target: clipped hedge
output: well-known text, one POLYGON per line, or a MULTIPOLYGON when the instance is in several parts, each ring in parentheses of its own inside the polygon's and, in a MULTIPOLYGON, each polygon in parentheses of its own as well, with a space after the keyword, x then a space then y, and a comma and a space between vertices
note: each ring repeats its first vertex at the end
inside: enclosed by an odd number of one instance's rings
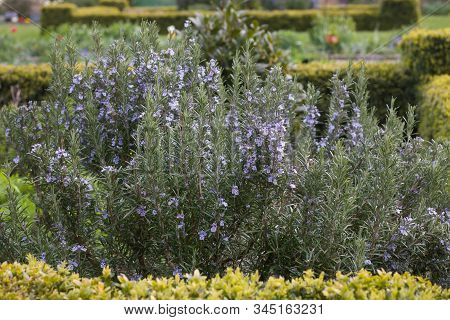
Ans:
POLYGON ((402 58, 407 66, 419 74, 430 74, 434 75, 443 74, 450 74, 450 28, 444 28, 446 29, 427 30, 417 29, 407 34, 401 41, 402 58))
POLYGON ((122 11, 127 7, 129 6, 128 0, 99 0, 99 5, 102 6, 114 7, 122 11))
POLYGON ((11 102, 12 97, 11 94, 11 87, 17 86, 20 90, 20 99, 22 102, 30 100, 42 100, 49 85, 51 78, 51 69, 49 65, 43 64, 39 65, 24 65, 20 66, 4 65, 0 65, 0 106, 11 102))
POLYGON ((382 25, 382 29, 386 30, 398 28, 400 26, 408 25, 413 24, 419 20, 421 14, 420 7, 420 0, 385 0, 381 2, 380 9, 380 16, 383 17, 382 25))
POLYGON ((73 13, 77 10, 77 5, 70 3, 62 3, 60 4, 50 4, 42 7, 41 12, 41 27, 44 29, 53 26, 57 26, 66 23, 72 23, 72 17, 73 13))
POLYGON ((334 279, 325 280, 323 272, 318 277, 310 270, 306 271, 302 277, 290 280, 281 278, 271 277, 266 281, 261 281, 258 274, 244 275, 238 270, 228 269, 224 275, 208 279, 200 275, 198 271, 191 275, 182 279, 178 276, 169 278, 156 278, 151 277, 138 281, 130 281, 123 275, 113 278, 111 271, 107 266, 100 277, 90 278, 81 278, 64 267, 53 268, 41 261, 29 258, 29 264, 3 263, 0 267, 0 299, 155 299, 159 300, 178 299, 217 299, 237 300, 268 299, 274 300, 283 299, 386 299, 390 300, 409 299, 450 299, 450 291, 432 283, 424 278, 413 276, 408 273, 402 274, 379 271, 374 275, 364 269, 357 273, 345 275, 338 272, 334 279))
POLYGON ((439 138, 450 139, 450 75, 434 76, 430 81, 421 87, 420 94, 420 100, 421 100, 419 112, 420 117, 419 128, 419 134, 426 139, 435 139, 439 138))
MULTIPOLYGON (((417 103, 417 86, 418 82, 416 78, 410 71, 403 68, 401 64, 388 62, 366 64, 365 66, 368 79, 368 89, 370 94, 369 103, 370 107, 375 107, 375 114, 380 119, 384 119, 387 113, 392 97, 396 98, 395 106, 398 108, 399 115, 403 116, 406 114, 409 104, 413 105, 417 103)), ((311 83, 322 92, 330 93, 330 89, 329 80, 335 72, 345 72, 348 66, 348 63, 316 62, 305 64, 298 64, 289 71, 300 82, 304 85, 311 83)), ((323 111, 327 110, 328 106, 328 101, 323 101, 319 107, 323 111)), ((356 68, 360 67, 356 64, 356 68)))
MULTIPOLYGON (((355 21, 357 30, 372 30, 376 28, 383 30, 398 28, 404 25, 416 22, 418 18, 419 7, 416 0, 384 0, 380 6, 350 6, 346 8, 338 8, 334 7, 322 9, 300 10, 275 10, 271 11, 253 10, 245 11, 249 18, 267 26, 271 30, 277 30, 284 29, 300 31, 307 31, 311 26, 313 21, 319 14, 332 15, 343 15, 350 16, 355 21), (390 2, 399 3, 407 3, 416 5, 415 11, 405 9, 398 19, 399 14, 388 13, 387 9, 390 2)), ((42 13, 41 24, 43 28, 55 27, 63 23, 91 23, 97 21, 102 24, 109 24, 120 21, 138 22, 142 20, 156 21, 163 33, 171 25, 181 29, 185 21, 200 11, 179 10, 177 11, 169 10, 129 11, 121 11, 116 7, 117 11, 107 10, 105 6, 85 8, 78 8, 72 5, 60 4, 44 6, 42 13)), ((99 5, 109 2, 113 2, 117 0, 102 0, 99 5)), ((201 11, 205 14, 211 14, 213 11, 201 11)))
MULTIPOLYGON (((396 97, 396 105, 399 109, 399 114, 404 115, 406 112, 408 104, 416 104, 417 80, 410 71, 402 68, 401 64, 383 62, 381 63, 372 63, 366 65, 367 75, 369 79, 368 87, 370 92, 370 105, 376 107, 376 114, 381 120, 385 117, 387 109, 392 97, 396 97)), ((10 87, 17 84, 21 90, 21 101, 34 100, 42 100, 51 78, 51 71, 49 65, 30 65, 26 66, 0 66, 0 105, 11 102, 11 98, 10 87)), ((305 85, 310 82, 323 92, 328 92, 329 88, 329 80, 333 74, 338 71, 343 71, 349 66, 345 63, 319 62, 314 62, 306 64, 299 64, 291 68, 289 73, 296 77, 298 81, 305 85)), ((328 101, 323 101, 321 107, 322 111, 326 110, 328 105, 328 101)))

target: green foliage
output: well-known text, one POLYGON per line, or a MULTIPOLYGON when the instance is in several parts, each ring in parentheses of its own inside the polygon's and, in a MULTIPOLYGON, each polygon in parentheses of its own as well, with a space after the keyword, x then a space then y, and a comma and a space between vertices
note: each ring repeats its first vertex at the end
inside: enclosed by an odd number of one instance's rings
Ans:
POLYGON ((427 75, 450 74, 450 28, 445 29, 427 30, 417 29, 412 31, 403 38, 401 44, 402 58, 407 67, 411 69, 418 74, 423 75, 427 75))
POLYGON ((419 20, 421 12, 420 4, 420 0, 381 0, 380 10, 381 26, 384 29, 393 29, 413 24, 419 20))
POLYGON ((421 87, 420 94, 421 99, 419 112, 420 112, 419 132, 422 137, 429 139, 435 139, 439 138, 450 139, 450 75, 442 75, 440 76, 435 76, 428 82, 421 87))
POLYGON ((223 7, 218 9, 214 15, 207 15, 197 14, 196 17, 190 19, 194 33, 197 38, 205 56, 208 60, 213 59, 217 60, 222 69, 225 76, 229 76, 232 71, 233 60, 238 52, 242 52, 247 45, 252 52, 254 61, 259 64, 261 69, 266 69, 275 65, 286 65, 286 58, 281 50, 277 49, 277 44, 273 34, 267 31, 265 27, 260 27, 257 21, 251 21, 239 10, 238 5, 235 1, 226 1, 223 7))
MULTIPOLYGON (((385 119, 388 114, 388 108, 392 98, 396 99, 397 112, 402 116, 406 116, 409 105, 415 105, 418 103, 417 96, 417 91, 418 81, 409 70, 404 68, 401 64, 389 62, 379 62, 365 65, 366 73, 368 78, 369 106, 374 108, 375 115, 380 119, 385 119)), ((323 93, 330 93, 329 82, 330 77, 336 72, 344 72, 348 65, 344 63, 320 62, 314 62, 306 64, 298 64, 292 67, 289 71, 297 80, 305 86, 310 82, 323 93)), ((328 110, 329 101, 325 95, 318 107, 325 112, 328 110)))
MULTIPOLYGON (((366 66, 367 74, 369 79, 368 86, 370 93, 369 105, 374 107, 378 118, 385 119, 392 96, 396 98, 396 104, 400 115, 405 116, 409 104, 413 105, 418 104, 417 89, 418 80, 412 75, 410 71, 395 63, 382 63, 372 63, 366 66)), ((11 86, 18 85, 21 89, 21 101, 34 100, 42 100, 51 80, 51 69, 45 65, 28 66, 6 66, 0 67, 0 100, 3 104, 11 102, 11 86)), ((329 92, 329 80, 334 72, 344 70, 347 65, 343 63, 318 62, 294 65, 287 71, 296 77, 299 82, 306 86, 310 81, 322 92, 329 92)), ((85 42, 82 47, 87 47, 91 41, 87 41, 83 33, 89 29, 81 25, 73 29, 81 31, 73 34, 75 40, 79 38, 85 42)), ((320 104, 320 109, 325 112, 328 108, 326 96, 320 104)), ((61 27, 61 32, 70 28, 67 24, 61 27)), ((109 33, 111 29, 100 29, 102 33, 109 33)), ((131 35, 135 32, 131 28, 126 34, 131 35)), ((116 28, 120 31, 120 24, 116 28)))
MULTIPOLYGON (((364 267, 373 271, 381 269, 425 275, 433 281, 448 285, 449 250, 448 179, 449 143, 428 142, 413 137, 414 115, 411 109, 406 114, 406 125, 390 107, 382 129, 369 109, 366 77, 362 71, 356 79, 350 70, 340 77, 335 75, 328 84, 332 93, 323 93, 329 103, 326 114, 319 113, 320 94, 310 85, 303 91, 277 67, 261 78, 249 53, 235 60, 230 85, 225 87, 216 61, 203 61, 201 47, 189 29, 167 49, 160 49, 156 26, 146 24, 129 47, 122 40, 104 48, 96 33, 95 57, 89 61, 89 68, 78 70, 75 46, 69 42, 60 43, 52 55, 53 79, 46 102, 5 109, 2 122, 10 130, 9 141, 20 158, 18 169, 29 174, 36 191, 37 218, 25 231, 30 244, 26 249, 37 256, 44 252, 50 265, 66 259, 71 268, 85 275, 98 275, 101 265, 108 263, 115 272, 131 275, 170 275, 199 270, 210 277, 230 266, 239 267, 247 273, 258 270, 264 279, 274 274, 297 278, 307 269, 322 270, 328 275, 359 270, 364 267)), ((23 250, 13 251, 6 245, 2 256, 23 260, 23 250)), ((8 207, 16 210, 19 217, 22 207, 13 199, 9 199, 8 207)), ((11 230, 22 229, 13 221, 6 224, 11 230)))
POLYGON ((50 82, 51 74, 51 70, 50 66, 42 64, 44 65, 26 65, 22 66, 0 65, 0 105, 6 104, 12 102, 18 103, 18 101, 39 100, 43 99, 50 82))
MULTIPOLYGON (((318 15, 322 14, 335 16, 336 15, 340 16, 344 15, 352 18, 355 22, 357 30, 388 30, 402 27, 408 21, 416 22, 411 18, 403 19, 398 19, 397 15, 388 14, 384 11, 380 14, 379 9, 375 6, 349 6, 349 8, 339 9, 335 8, 320 10, 275 10, 271 11, 263 10, 249 10, 244 13, 251 21, 257 21, 261 25, 267 25, 269 30, 290 30, 305 31, 311 28, 312 22, 318 15)), ((101 24, 110 24, 121 21, 127 21, 138 23, 142 21, 155 21, 164 33, 171 24, 180 30, 183 26, 184 22, 197 13, 200 12, 206 15, 213 13, 211 11, 165 10, 153 10, 137 12, 124 12, 107 10, 103 7, 80 8, 72 7, 68 8, 67 5, 52 5, 43 8, 41 22, 43 28, 53 27, 65 23, 83 23, 90 24, 94 21, 98 21, 101 24)))
POLYGON ((365 270, 350 274, 337 273, 332 279, 325 279, 323 273, 317 276, 309 269, 300 277, 289 280, 283 278, 271 277, 265 281, 261 280, 258 273, 246 275, 239 270, 227 269, 224 274, 209 278, 203 276, 197 271, 186 277, 155 278, 151 277, 137 281, 130 281, 125 275, 119 275, 116 280, 107 266, 100 277, 92 278, 81 278, 78 274, 70 272, 64 265, 59 266, 56 270, 43 262, 30 257, 27 264, 11 263, 3 263, 0 267, 0 299, 90 299, 101 300, 108 299, 136 300, 140 299, 165 300, 221 299, 234 300, 295 300, 299 299, 316 300, 333 300, 337 299, 354 300, 364 299, 379 300, 444 300, 450 298, 450 291, 433 284, 424 278, 413 276, 407 273, 402 274, 379 271, 373 274, 365 270))
POLYGON ((63 3, 59 4, 51 4, 43 6, 41 10, 41 21, 40 21, 42 29, 47 29, 47 28, 60 25, 66 23, 70 23, 74 12, 77 8, 76 4, 68 3, 63 3))
POLYGON ((4 261, 13 260, 21 256, 20 261, 29 252, 36 252, 33 250, 37 244, 32 242, 39 239, 38 233, 34 233, 31 238, 29 232, 36 229, 32 225, 36 209, 31 197, 33 192, 33 187, 28 181, 15 175, 11 175, 11 169, 7 167, 5 171, 0 171, 0 241, 1 245, 0 250, 0 260, 4 261))
POLYGON ((309 31, 309 35, 312 43, 320 49, 329 53, 340 53, 350 46, 354 39, 355 29, 355 22, 350 18, 339 16, 319 16, 314 20, 312 28, 309 31))
POLYGON ((127 7, 129 6, 128 0, 99 0, 98 3, 101 6, 114 7, 122 11, 127 7))

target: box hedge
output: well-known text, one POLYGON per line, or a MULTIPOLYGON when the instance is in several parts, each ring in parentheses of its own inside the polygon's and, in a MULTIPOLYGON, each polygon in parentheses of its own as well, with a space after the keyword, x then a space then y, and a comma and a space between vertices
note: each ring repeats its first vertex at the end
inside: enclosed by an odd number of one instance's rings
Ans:
MULTIPOLYGON (((413 105, 417 103, 417 79, 410 71, 403 68, 401 64, 389 62, 381 62, 379 63, 372 63, 365 65, 366 73, 368 78, 369 104, 371 107, 375 107, 375 114, 380 119, 384 119, 387 113, 392 97, 396 98, 395 106, 398 108, 398 113, 402 116, 406 115, 408 104, 413 105)), ((329 80, 334 73, 339 72, 345 72, 348 66, 348 63, 316 62, 305 64, 299 64, 290 69, 290 73, 297 78, 298 81, 305 85, 310 82, 318 89, 323 92, 329 93, 329 80)), ((327 109, 328 105, 328 101, 322 100, 320 107, 323 111, 327 109)), ((356 64, 356 68, 361 67, 356 64)))
POLYGON ((419 114, 420 118, 419 127, 419 134, 426 139, 435 139, 439 138, 450 139, 450 75, 442 75, 440 76, 435 76, 428 82, 421 87, 420 92, 420 105, 419 114))
POLYGON ((50 27, 72 22, 72 16, 74 12, 78 9, 76 5, 71 3, 61 3, 59 4, 50 4, 42 7, 41 12, 41 27, 44 29, 50 27))
MULTIPOLYGON (((399 114, 404 115, 406 112, 408 104, 416 104, 417 80, 411 72, 402 68, 401 64, 395 63, 381 62, 383 63, 371 63, 366 66, 367 74, 369 79, 370 105, 376 107, 376 114, 382 120, 386 114, 387 107, 390 103, 392 97, 396 97, 396 105, 399 109, 399 114)), ((11 95, 10 90, 11 86, 18 85, 22 92, 21 96, 23 101, 32 100, 41 100, 49 84, 51 71, 49 65, 31 65, 27 66, 4 66, 0 67, 0 104, 10 103, 11 99, 11 95)), ((347 64, 343 63, 321 62, 314 62, 306 64, 299 64, 294 66, 290 69, 289 73, 296 77, 298 81, 305 85, 310 82, 323 92, 328 92, 329 86, 329 80, 333 74, 338 71, 343 71, 347 68, 347 64)), ((327 106, 327 101, 323 101, 322 106, 322 111, 326 110, 327 106)))
POLYGON ((325 279, 323 273, 317 276, 310 270, 306 271, 302 277, 290 280, 274 277, 262 281, 257 273, 246 275, 237 270, 228 269, 224 275, 208 279, 200 275, 197 270, 193 275, 186 276, 181 280, 179 276, 168 278, 156 278, 151 277, 138 281, 130 281, 124 274, 115 278, 107 266, 100 277, 90 278, 82 278, 62 266, 55 269, 41 261, 29 258, 29 264, 3 263, 0 267, 0 299, 155 299, 159 300, 178 299, 217 299, 236 300, 269 299, 273 300, 286 299, 384 299, 392 300, 407 299, 450 299, 450 291, 432 283, 424 278, 413 276, 407 273, 402 274, 379 271, 373 274, 365 270, 346 275, 338 272, 334 279, 325 279))
POLYGON ((11 88, 16 87, 20 89, 20 101, 37 100, 42 100, 49 85, 51 78, 51 70, 50 65, 42 64, 40 65, 24 65, 20 66, 4 65, 0 65, 0 106, 11 102, 12 98, 11 93, 11 88))
MULTIPOLYGON (((351 6, 344 8, 333 7, 324 9, 298 10, 275 10, 271 11, 257 10, 250 10, 246 12, 250 19, 266 25, 272 30, 286 29, 300 31, 307 31, 311 26, 312 22, 319 14, 332 15, 346 15, 352 17, 355 21, 357 30, 373 30, 377 28, 383 30, 398 28, 404 25, 417 22, 419 9, 416 0, 384 0, 380 6, 351 6), (398 14, 387 13, 390 1, 396 3, 391 7, 399 6, 399 3, 409 3, 409 8, 415 5, 416 10, 404 9, 399 20, 398 14)), ((85 8, 78 8, 72 5, 62 4, 57 4, 43 7, 41 23, 43 28, 55 27, 63 23, 91 23, 95 20, 102 24, 109 24, 120 21, 138 22, 142 20, 156 21, 163 32, 171 25, 181 29, 185 20, 195 15, 198 11, 180 10, 176 11, 160 10, 136 11, 127 10, 122 12, 106 10, 104 6, 85 8)), ((201 11, 209 15, 212 11, 201 11)), ((103 0, 109 2, 113 0, 103 0)))
POLYGON ((129 6, 128 0, 99 0, 98 2, 100 6, 105 6, 114 7, 122 11, 127 7, 129 6))
POLYGON ((401 44, 402 58, 407 67, 411 69, 418 74, 429 74, 433 75, 444 74, 450 74, 450 28, 444 28, 446 29, 427 30, 417 29, 407 34, 402 40, 401 44))

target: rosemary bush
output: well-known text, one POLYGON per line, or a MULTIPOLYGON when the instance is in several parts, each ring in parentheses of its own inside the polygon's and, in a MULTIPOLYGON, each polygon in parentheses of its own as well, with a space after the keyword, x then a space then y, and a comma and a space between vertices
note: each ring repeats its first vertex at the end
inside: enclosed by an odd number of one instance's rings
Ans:
POLYGON ((414 116, 411 108, 405 126, 392 109, 384 127, 380 128, 367 105, 366 79, 363 72, 354 79, 352 72, 332 78, 329 114, 323 117, 316 107, 321 95, 311 86, 303 90, 276 66, 261 79, 249 52, 235 59, 230 85, 224 86, 216 60, 202 61, 200 48, 187 21, 183 39, 170 44, 168 49, 159 49, 156 25, 144 25, 130 47, 120 41, 104 48, 96 35, 95 58, 80 69, 74 47, 68 43, 56 48, 52 56, 53 80, 48 101, 28 104, 2 111, 9 141, 16 148, 16 171, 28 174, 34 186, 36 209, 32 222, 23 223, 23 207, 14 192, 0 213, 0 227, 18 230, 26 242, 0 246, 0 260, 23 260, 29 252, 54 265, 67 260, 69 268, 86 275, 99 274, 105 265, 134 279, 148 274, 159 275, 183 274, 198 269, 207 276, 222 272, 228 267, 238 267, 247 272, 258 270, 265 279, 272 274, 294 277, 311 268, 333 274, 338 270, 383 269, 424 275, 448 285, 450 243, 449 239, 448 180, 449 147, 446 143, 426 142, 413 136, 414 116))

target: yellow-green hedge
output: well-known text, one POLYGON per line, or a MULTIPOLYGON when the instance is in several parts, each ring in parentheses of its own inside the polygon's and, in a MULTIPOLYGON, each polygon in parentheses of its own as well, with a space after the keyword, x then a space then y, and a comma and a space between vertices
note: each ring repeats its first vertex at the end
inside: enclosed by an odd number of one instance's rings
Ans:
POLYGON ((430 81, 421 87, 419 116, 420 114, 419 130, 419 134, 426 139, 435 139, 439 138, 450 139, 450 75, 434 76, 430 81))
POLYGON ((107 6, 114 7, 122 11, 127 7, 129 6, 128 0, 100 0, 98 1, 100 6, 107 6))
MULTIPOLYGON (((366 72, 369 79, 368 85, 370 93, 370 105, 376 107, 376 114, 380 119, 384 118, 387 110, 387 106, 390 102, 392 97, 396 98, 396 104, 399 109, 400 114, 405 114, 408 104, 417 104, 416 93, 416 79, 411 72, 402 68, 401 64, 380 62, 382 63, 371 63, 366 66, 366 72)), ((51 76, 51 71, 49 65, 30 65, 26 66, 0 66, 0 106, 11 101, 10 87, 14 85, 18 85, 22 92, 21 96, 23 101, 32 100, 41 100, 49 84, 51 76)), ((327 91, 329 87, 329 81, 334 72, 339 71, 344 71, 347 67, 347 63, 317 62, 305 64, 299 64, 291 68, 289 73, 297 77, 298 81, 305 85, 309 82, 313 83, 317 88, 323 92, 327 91)), ((325 111, 327 107, 327 101, 323 101, 320 110, 325 111)))
MULTIPOLYGON (((393 97, 396 98, 396 106, 400 115, 406 115, 408 104, 413 105, 417 103, 417 78, 408 70, 398 63, 386 62, 365 64, 366 74, 368 78, 369 102, 370 107, 375 107, 375 114, 380 119, 384 119, 387 114, 387 111, 393 97)), ((329 80, 335 72, 345 72, 349 63, 317 62, 305 64, 298 64, 289 71, 300 82, 304 85, 311 83, 322 92, 329 92, 330 85, 329 80)), ((328 101, 323 100, 319 108, 323 111, 327 110, 328 105, 328 101)))
MULTIPOLYGON (((291 30, 304 31, 310 28, 313 20, 320 14, 333 15, 344 15, 352 17, 355 21, 357 30, 392 29, 416 22, 418 17, 418 8, 416 0, 384 0, 381 6, 351 6, 347 8, 328 8, 321 10, 275 10, 271 11, 259 10, 252 10, 246 11, 246 15, 252 20, 256 20, 261 24, 267 25, 270 30, 287 29, 291 30), (401 15, 401 19, 396 15, 391 14, 385 15, 387 11, 382 9, 384 4, 389 2, 414 4, 416 8, 411 10, 406 5, 401 15)), ((138 22, 142 20, 156 21, 162 31, 166 31, 168 26, 172 25, 180 29, 188 18, 194 16, 198 11, 180 10, 176 11, 170 10, 126 11, 120 12, 120 10, 114 11, 106 10, 105 7, 78 8, 72 5, 62 4, 56 4, 43 7, 42 12, 41 24, 43 28, 54 27, 64 23, 91 23, 95 20, 102 24, 109 24, 120 21, 138 22)), ((203 13, 210 14, 211 12, 203 11, 203 13)), ((111 2, 113 0, 103 0, 111 2)))
POLYGON ((261 281, 257 273, 245 275, 238 270, 227 270, 222 277, 218 275, 209 279, 200 275, 197 271, 192 275, 184 279, 178 277, 164 278, 156 278, 151 277, 138 281, 130 281, 124 275, 113 278, 109 268, 104 268, 102 276, 93 278, 82 278, 61 266, 56 270, 42 262, 30 258, 28 264, 10 263, 3 263, 0 267, 0 299, 160 299, 272 299, 387 299, 391 300, 404 299, 450 299, 450 291, 432 283, 424 278, 413 276, 407 273, 401 274, 379 271, 374 275, 364 269, 355 274, 343 274, 338 272, 334 279, 326 280, 323 273, 317 276, 311 271, 306 271, 302 277, 290 280, 281 278, 271 277, 266 281, 261 281))
POLYGON ((419 74, 430 74, 434 75, 441 74, 450 74, 450 28, 444 28, 446 29, 426 30, 417 29, 411 32, 404 37, 401 42, 402 58, 405 64, 415 72, 419 74))
POLYGON ((0 65, 0 106, 11 102, 11 87, 16 86, 20 89, 20 97, 21 101, 38 100, 42 99, 49 85, 51 78, 51 69, 49 65, 43 64, 39 65, 23 65, 19 66, 5 65, 0 65))

